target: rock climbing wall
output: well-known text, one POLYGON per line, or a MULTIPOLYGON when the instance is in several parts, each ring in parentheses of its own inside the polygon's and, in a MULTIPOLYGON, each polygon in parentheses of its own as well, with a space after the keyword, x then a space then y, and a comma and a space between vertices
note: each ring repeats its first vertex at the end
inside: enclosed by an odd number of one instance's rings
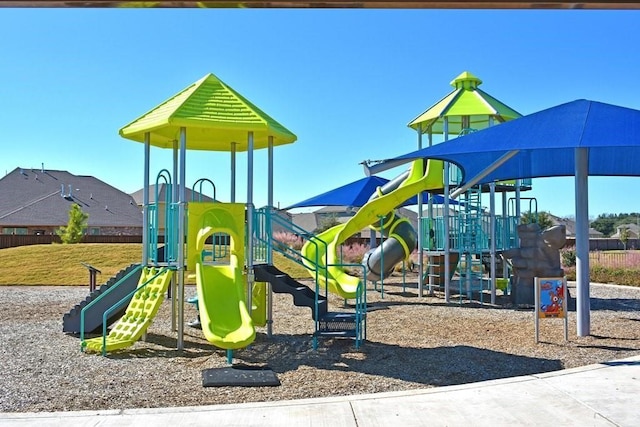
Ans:
POLYGON ((560 250, 566 243, 566 227, 562 225, 555 226, 542 230, 537 223, 519 225, 517 230, 520 241, 520 247, 504 251, 503 256, 510 261, 513 268, 514 281, 511 288, 511 295, 512 303, 520 305, 534 305, 534 287, 535 277, 564 277, 564 271, 561 267, 560 250))

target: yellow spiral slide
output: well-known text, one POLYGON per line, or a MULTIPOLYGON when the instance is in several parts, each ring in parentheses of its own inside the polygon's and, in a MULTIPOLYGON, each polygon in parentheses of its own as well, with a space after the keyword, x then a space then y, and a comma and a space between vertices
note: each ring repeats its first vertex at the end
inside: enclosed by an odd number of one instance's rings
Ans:
POLYGON ((339 266, 340 260, 337 254, 340 245, 350 237, 369 225, 378 223, 381 217, 387 214, 415 195, 425 191, 443 189, 443 162, 438 160, 428 160, 426 169, 424 165, 424 160, 420 159, 413 162, 408 177, 394 190, 370 201, 358 210, 356 214, 345 223, 331 228, 319 234, 317 238, 308 240, 302 248, 303 260, 311 276, 315 278, 317 270, 319 284, 328 286, 329 291, 346 299, 352 299, 356 297, 356 291, 361 279, 345 272, 343 268, 339 266))

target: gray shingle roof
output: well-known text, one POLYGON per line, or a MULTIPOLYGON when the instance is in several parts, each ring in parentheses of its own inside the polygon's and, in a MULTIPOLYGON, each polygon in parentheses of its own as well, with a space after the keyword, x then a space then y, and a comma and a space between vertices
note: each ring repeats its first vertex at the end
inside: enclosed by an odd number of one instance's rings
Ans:
POLYGON ((67 224, 69 210, 72 203, 77 203, 85 213, 89 214, 88 227, 142 227, 142 213, 131 196, 91 176, 77 176, 65 171, 17 168, 0 179, 0 226, 59 226, 67 224))
MULTIPOLYGON (((205 202, 213 202, 214 199, 197 191, 193 191, 189 188, 185 188, 185 200, 190 201, 193 199, 205 202)), ((168 186, 164 183, 160 183, 158 197, 161 203, 166 200, 166 193, 168 186)), ((143 189, 139 189, 131 195, 139 206, 143 206, 143 189)), ((149 185, 149 203, 155 203, 156 189, 156 184, 149 185)), ((204 189, 211 190, 210 184, 205 186, 203 185, 204 189)))

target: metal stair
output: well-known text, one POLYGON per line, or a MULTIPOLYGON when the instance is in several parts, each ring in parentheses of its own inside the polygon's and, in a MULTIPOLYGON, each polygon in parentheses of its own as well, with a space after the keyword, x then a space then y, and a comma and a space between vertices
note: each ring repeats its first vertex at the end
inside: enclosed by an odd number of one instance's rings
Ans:
POLYGON ((319 321, 318 329, 313 336, 320 337, 326 337, 357 338, 358 324, 356 313, 336 312, 327 312, 319 321))
POLYGON ((313 338, 321 337, 330 338, 355 338, 358 346, 362 336, 361 324, 364 320, 366 313, 348 312, 328 312, 328 301, 326 297, 317 293, 307 286, 297 281, 273 265, 263 264, 254 265, 254 270, 256 281, 271 282, 272 291, 276 293, 287 293, 294 296, 294 305, 302 307, 310 307, 312 311, 312 317, 316 323, 316 330, 313 338))
POLYGON ((328 305, 326 297, 319 295, 307 286, 297 281, 273 265, 265 264, 254 265, 254 270, 256 281, 265 282, 269 282, 274 293, 287 293, 293 296, 295 306, 312 308, 312 318, 317 321, 327 314, 328 309, 328 305), (316 310, 316 297, 317 299, 317 313, 316 310))
MULTIPOLYGON (((140 267, 140 264, 132 264, 121 270, 102 285, 87 296, 84 300, 77 304, 68 312, 63 315, 63 332, 73 334, 80 334, 80 315, 83 308, 94 300, 100 295, 106 292, 110 289, 108 297, 103 299, 89 310, 85 315, 85 333, 93 333, 99 330, 102 326, 102 319, 104 312, 127 295, 135 290, 139 279, 141 270, 133 274, 129 275, 133 270, 140 267)), ((122 317, 127 307, 128 301, 122 308, 113 312, 107 320, 109 325, 122 317)))

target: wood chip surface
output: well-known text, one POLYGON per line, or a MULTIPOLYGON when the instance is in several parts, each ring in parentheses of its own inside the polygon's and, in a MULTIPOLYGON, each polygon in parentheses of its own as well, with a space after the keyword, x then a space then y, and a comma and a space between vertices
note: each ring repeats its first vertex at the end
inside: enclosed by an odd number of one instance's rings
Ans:
MULTIPOLYGON (((268 337, 265 328, 259 328, 255 342, 250 347, 234 352, 234 363, 270 367, 282 383, 277 387, 202 387, 202 369, 228 366, 225 351, 211 346, 199 330, 185 326, 185 350, 176 350, 176 334, 171 327, 171 301, 165 301, 145 340, 128 349, 105 357, 81 352, 79 338, 62 333, 62 316, 87 295, 88 288, 0 286, 0 411, 7 412, 90 410, 167 407, 269 401, 407 390, 459 384, 559 370, 640 355, 640 288, 599 285, 591 285, 591 336, 576 337, 575 299, 570 300, 569 341, 564 341, 562 320, 555 319, 541 320, 540 343, 535 344, 533 310, 510 307, 501 296, 495 305, 488 304, 489 296, 485 295, 483 304, 453 295, 448 305, 441 294, 419 297, 415 278, 408 274, 403 288, 401 275, 396 274, 384 283, 384 294, 369 285, 367 339, 359 350, 350 339, 320 339, 318 351, 312 348, 313 322, 308 308, 294 307, 291 295, 274 294, 273 336, 268 337)), ((185 323, 196 317, 195 307, 185 303, 185 323)), ((342 308, 342 300, 331 297, 332 310, 342 308)), ((186 296, 195 295, 195 287, 186 287, 186 296)), ((575 289, 570 287, 570 295, 575 298, 575 289)))

